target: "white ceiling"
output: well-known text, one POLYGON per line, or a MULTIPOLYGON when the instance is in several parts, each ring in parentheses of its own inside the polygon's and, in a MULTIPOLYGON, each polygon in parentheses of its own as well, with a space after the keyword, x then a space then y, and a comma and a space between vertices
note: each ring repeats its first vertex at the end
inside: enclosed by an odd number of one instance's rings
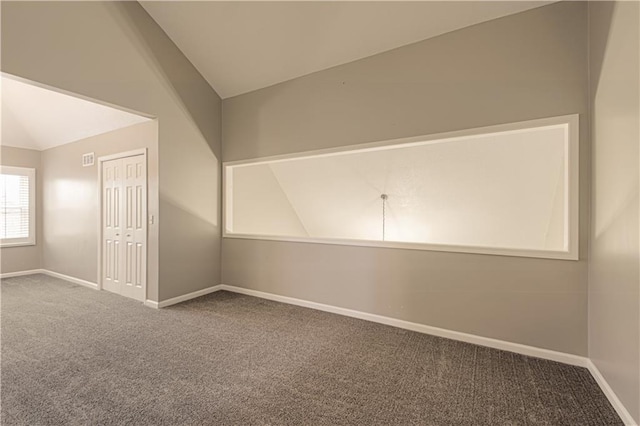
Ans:
POLYGON ((176 44, 222 98, 227 98, 359 59, 475 24, 548 4, 554 1, 495 1, 345 2, 250 2, 212 1, 190 2, 168 1, 144 1, 140 3, 176 44))
POLYGON ((0 88, 2 113, 0 145, 39 150, 43 150, 150 120, 148 118, 33 85, 2 75, 0 88))

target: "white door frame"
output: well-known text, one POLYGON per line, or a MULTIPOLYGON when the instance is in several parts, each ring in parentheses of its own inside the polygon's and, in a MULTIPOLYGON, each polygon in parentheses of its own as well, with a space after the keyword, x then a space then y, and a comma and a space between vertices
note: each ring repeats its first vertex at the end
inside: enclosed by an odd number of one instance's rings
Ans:
POLYGON ((142 155, 144 159, 146 173, 145 180, 147 187, 145 193, 147 199, 145 203, 147 210, 144 217, 147 222, 145 229, 145 250, 146 254, 145 259, 146 278, 143 285, 144 301, 147 297, 148 265, 148 236, 149 232, 148 227, 148 175, 147 152, 147 148, 143 148, 134 150, 98 157, 97 161, 98 171, 98 184, 99 202, 98 225, 98 264, 97 289, 102 291, 102 273, 103 266, 102 253, 103 231, 103 190, 102 192, 103 178, 102 173, 103 163, 107 161, 142 155))

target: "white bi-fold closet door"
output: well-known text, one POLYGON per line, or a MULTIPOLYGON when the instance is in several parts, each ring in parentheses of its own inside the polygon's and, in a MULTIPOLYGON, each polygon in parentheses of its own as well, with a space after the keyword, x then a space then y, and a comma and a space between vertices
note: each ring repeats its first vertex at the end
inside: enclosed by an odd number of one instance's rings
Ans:
POLYGON ((147 242, 147 228, 146 224, 147 210, 147 189, 146 159, 144 155, 137 155, 102 162, 102 281, 102 288, 143 302, 146 296, 147 242))

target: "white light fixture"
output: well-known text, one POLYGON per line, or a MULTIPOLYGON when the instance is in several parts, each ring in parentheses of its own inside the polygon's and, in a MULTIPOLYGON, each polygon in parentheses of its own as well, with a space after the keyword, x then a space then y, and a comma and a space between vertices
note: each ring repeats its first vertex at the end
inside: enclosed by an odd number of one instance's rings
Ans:
POLYGON ((383 193, 382 195, 381 193, 382 205, 382 241, 385 241, 385 237, 386 213, 385 208, 386 210, 386 203, 388 199, 388 195, 383 193))

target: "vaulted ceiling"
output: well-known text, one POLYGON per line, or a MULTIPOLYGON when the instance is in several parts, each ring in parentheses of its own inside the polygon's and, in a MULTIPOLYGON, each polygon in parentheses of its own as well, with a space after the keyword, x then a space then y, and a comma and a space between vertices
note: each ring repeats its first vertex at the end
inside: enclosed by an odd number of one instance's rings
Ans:
POLYGON ((222 98, 231 97, 436 36, 465 27, 548 4, 553 1, 454 1, 380 2, 298 1, 292 2, 198 1, 192 2, 170 1, 143 1, 140 3, 176 44, 222 98))
MULTIPOLYGON (((140 2, 143 6, 207 80, 223 99, 255 90, 482 22, 541 6, 552 1, 382 2, 299 1, 289 2, 202 1, 198 2, 167 1, 163 2, 140 2)), ((141 116, 2 76, 2 144, 42 150, 147 120, 141 116)))
POLYGON ((39 150, 43 150, 150 120, 145 117, 35 85, 3 75, 1 79, 2 121, 0 141, 2 145, 39 150))

